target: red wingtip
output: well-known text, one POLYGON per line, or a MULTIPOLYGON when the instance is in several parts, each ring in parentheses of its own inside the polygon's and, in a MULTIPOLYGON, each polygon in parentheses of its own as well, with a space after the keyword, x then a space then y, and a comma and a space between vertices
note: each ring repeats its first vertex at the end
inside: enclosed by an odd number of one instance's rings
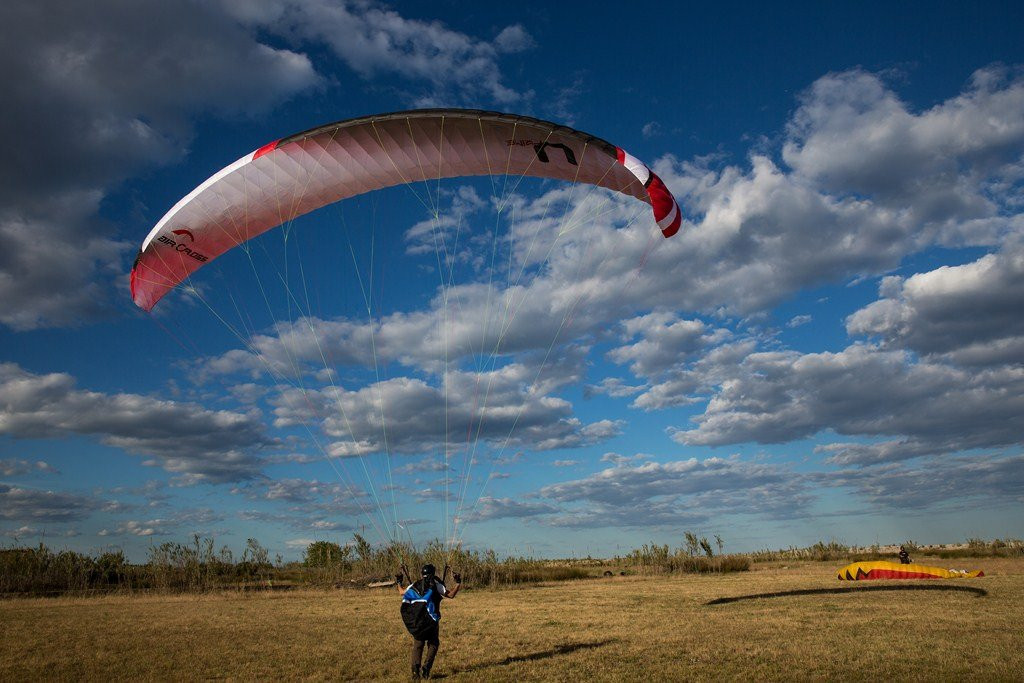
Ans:
POLYGON ((266 144, 261 147, 254 152, 253 156, 253 160, 254 160, 272 151, 277 147, 279 140, 274 141, 266 144))
POLYGON ((655 219, 666 238, 670 237, 676 234, 680 228, 682 217, 679 207, 675 199, 662 180, 652 171, 647 186, 647 191, 651 201, 655 219))

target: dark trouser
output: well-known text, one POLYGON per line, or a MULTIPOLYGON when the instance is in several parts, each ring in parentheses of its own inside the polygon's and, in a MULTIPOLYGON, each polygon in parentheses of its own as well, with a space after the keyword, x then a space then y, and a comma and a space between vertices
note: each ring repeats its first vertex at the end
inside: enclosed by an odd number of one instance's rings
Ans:
POLYGON ((436 626, 430 633, 426 634, 426 638, 422 640, 414 639, 411 654, 411 664, 414 669, 419 668, 422 661, 422 670, 430 671, 439 646, 439 631, 436 626), (425 644, 426 646, 426 654, 425 658, 423 657, 425 644))

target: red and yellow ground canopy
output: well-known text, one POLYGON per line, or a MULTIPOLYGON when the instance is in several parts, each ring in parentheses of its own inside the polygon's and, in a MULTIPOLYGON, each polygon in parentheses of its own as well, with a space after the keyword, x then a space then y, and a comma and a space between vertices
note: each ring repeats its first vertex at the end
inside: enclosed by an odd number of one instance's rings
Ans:
POLYGON ((838 580, 904 579, 969 578, 984 576, 983 570, 972 571, 941 568, 917 564, 903 564, 885 561, 871 561, 867 562, 856 562, 848 565, 838 571, 838 580))

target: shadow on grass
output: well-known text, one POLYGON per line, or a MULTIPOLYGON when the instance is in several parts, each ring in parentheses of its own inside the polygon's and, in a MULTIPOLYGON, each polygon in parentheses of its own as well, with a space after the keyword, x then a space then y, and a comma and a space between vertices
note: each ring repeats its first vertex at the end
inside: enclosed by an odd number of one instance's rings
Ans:
POLYGON ((515 663, 541 660, 572 653, 577 651, 597 648, 605 646, 618 641, 614 639, 560 645, 548 650, 509 656, 502 660, 481 663, 466 667, 458 668, 432 675, 432 678, 442 678, 459 674, 475 672, 496 667, 507 666, 515 663))
POLYGON ((731 603, 746 600, 774 598, 807 595, 840 594, 846 594, 879 591, 937 591, 970 593, 978 597, 988 596, 987 590, 969 586, 957 586, 926 584, 910 584, 908 585, 877 585, 843 588, 829 588, 805 589, 718 598, 705 603, 705 605, 714 605, 731 603))

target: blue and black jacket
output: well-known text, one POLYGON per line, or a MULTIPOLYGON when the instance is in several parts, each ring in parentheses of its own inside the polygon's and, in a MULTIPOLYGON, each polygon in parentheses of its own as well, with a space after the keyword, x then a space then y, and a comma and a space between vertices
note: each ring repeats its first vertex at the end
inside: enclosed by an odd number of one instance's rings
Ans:
POLYGON ((408 587, 402 597, 401 613, 403 621, 411 635, 418 640, 425 640, 436 632, 440 619, 440 605, 445 589, 444 585, 435 579, 422 579, 415 582, 408 587))

